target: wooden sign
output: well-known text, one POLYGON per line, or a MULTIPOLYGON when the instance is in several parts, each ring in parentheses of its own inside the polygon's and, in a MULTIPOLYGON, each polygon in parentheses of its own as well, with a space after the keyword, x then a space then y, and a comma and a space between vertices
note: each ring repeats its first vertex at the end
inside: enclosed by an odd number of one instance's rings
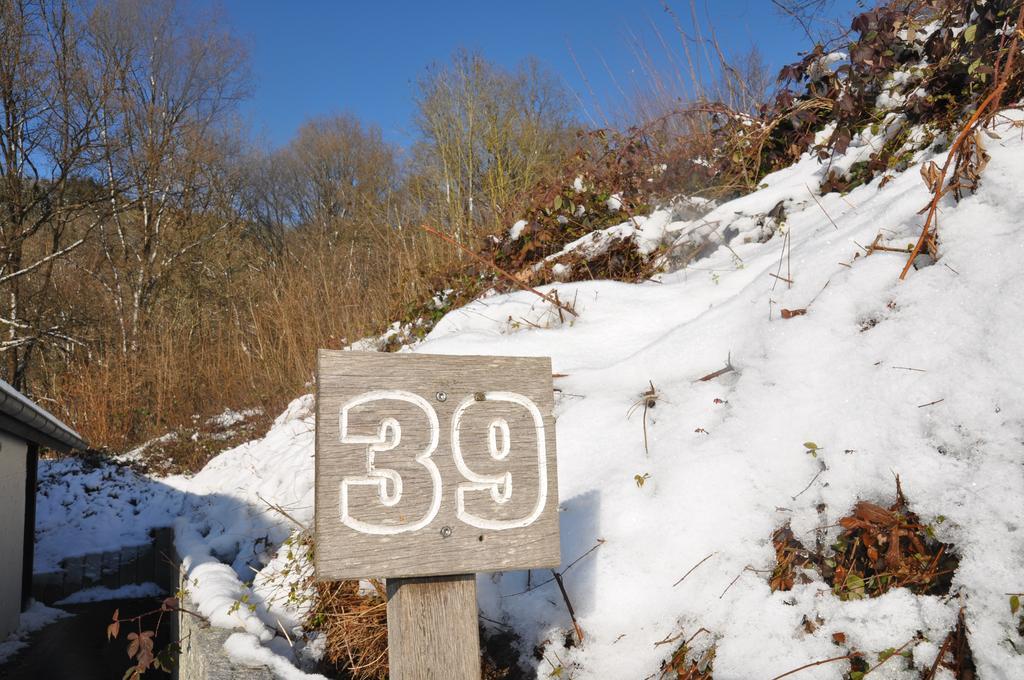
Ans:
POLYGON ((551 359, 533 358, 366 353, 322 350, 318 353, 315 518, 316 541, 315 562, 318 579, 335 580, 371 577, 417 577, 559 566, 560 556, 551 359))

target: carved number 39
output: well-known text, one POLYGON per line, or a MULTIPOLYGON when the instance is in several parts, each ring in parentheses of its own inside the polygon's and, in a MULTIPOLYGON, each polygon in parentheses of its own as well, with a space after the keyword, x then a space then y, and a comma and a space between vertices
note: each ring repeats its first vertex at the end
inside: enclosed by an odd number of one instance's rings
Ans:
MULTIPOLYGON (((381 390, 366 393, 352 399, 341 408, 339 422, 341 443, 366 445, 365 474, 343 477, 340 487, 340 510, 342 523, 359 532, 380 535, 390 535, 419 530, 430 524, 441 508, 442 482, 440 472, 431 457, 439 443, 440 427, 437 415, 430 403, 418 395, 403 390, 381 390), (351 410, 377 401, 402 401, 417 407, 423 414, 429 434, 428 442, 412 457, 411 466, 405 474, 430 484, 430 497, 418 518, 397 514, 397 519, 387 523, 357 519, 349 509, 353 487, 374 487, 379 501, 385 508, 397 508, 403 497, 403 477, 398 470, 376 466, 376 454, 400 448, 402 439, 402 426, 395 418, 387 417, 380 421, 375 432, 359 433, 351 431, 349 420, 351 410)), ((457 469, 464 479, 455 489, 456 515, 460 521, 476 528, 498 530, 526 527, 539 517, 546 503, 547 483, 547 466, 545 429, 542 416, 537 406, 527 397, 512 392, 497 391, 484 393, 484 401, 519 405, 529 413, 536 433, 537 449, 537 485, 536 501, 530 512, 523 517, 498 519, 485 517, 467 507, 480 508, 480 501, 488 497, 495 504, 504 505, 513 498, 514 481, 510 471, 494 474, 477 474, 466 462, 461 445, 461 429, 466 415, 478 401, 472 394, 457 405, 452 417, 450 438, 453 458, 457 469)), ((498 416, 488 426, 487 443, 491 460, 502 461, 506 459, 511 449, 511 439, 508 421, 498 416)))

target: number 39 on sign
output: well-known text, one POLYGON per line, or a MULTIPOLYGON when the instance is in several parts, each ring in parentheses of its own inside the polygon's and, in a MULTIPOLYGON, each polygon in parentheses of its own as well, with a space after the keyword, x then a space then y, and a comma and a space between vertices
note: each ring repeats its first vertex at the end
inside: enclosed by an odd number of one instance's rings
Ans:
POLYGON ((557 508, 557 482, 550 359, 542 358, 476 357, 322 351, 318 355, 315 518, 316 534, 315 560, 318 578, 406 577, 557 566, 560 560, 557 508))

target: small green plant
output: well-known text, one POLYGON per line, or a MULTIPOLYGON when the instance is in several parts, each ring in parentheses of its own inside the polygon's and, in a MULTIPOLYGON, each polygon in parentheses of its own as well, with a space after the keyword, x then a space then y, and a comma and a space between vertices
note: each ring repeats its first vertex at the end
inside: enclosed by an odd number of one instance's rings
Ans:
POLYGON ((815 458, 817 458, 819 452, 824 450, 823 448, 818 446, 815 442, 811 441, 806 441, 803 445, 806 450, 808 454, 815 458))

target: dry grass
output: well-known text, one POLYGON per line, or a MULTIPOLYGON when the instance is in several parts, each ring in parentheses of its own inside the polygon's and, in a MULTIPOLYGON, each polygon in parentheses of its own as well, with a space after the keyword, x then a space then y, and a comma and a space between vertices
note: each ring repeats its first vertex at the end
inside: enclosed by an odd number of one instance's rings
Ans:
MULTIPOLYGON (((312 389, 314 359, 317 348, 340 348, 360 338, 380 333, 431 296, 446 272, 459 265, 455 254, 423 235, 389 231, 358 242, 333 242, 325 238, 296 232, 281 257, 271 257, 257 245, 243 243, 234 254, 210 252, 211 270, 225 267, 220 261, 233 257, 245 265, 210 285, 198 299, 159 309, 135 351, 124 352, 112 343, 75 357, 69 366, 55 366, 45 374, 39 391, 61 406, 59 414, 95 447, 122 450, 172 430, 192 427, 197 420, 218 414, 227 406, 236 409, 260 407, 269 415, 279 413, 289 400, 312 389)), ((181 300, 197 293, 183 289, 181 300)))
POLYGON ((324 633, 327 640, 325 659, 336 668, 341 669, 353 680, 382 680, 388 677, 386 605, 386 596, 382 582, 371 580, 375 593, 360 593, 359 581, 341 581, 337 582, 317 582, 315 586, 317 591, 313 610, 310 615, 311 625, 324 633))

